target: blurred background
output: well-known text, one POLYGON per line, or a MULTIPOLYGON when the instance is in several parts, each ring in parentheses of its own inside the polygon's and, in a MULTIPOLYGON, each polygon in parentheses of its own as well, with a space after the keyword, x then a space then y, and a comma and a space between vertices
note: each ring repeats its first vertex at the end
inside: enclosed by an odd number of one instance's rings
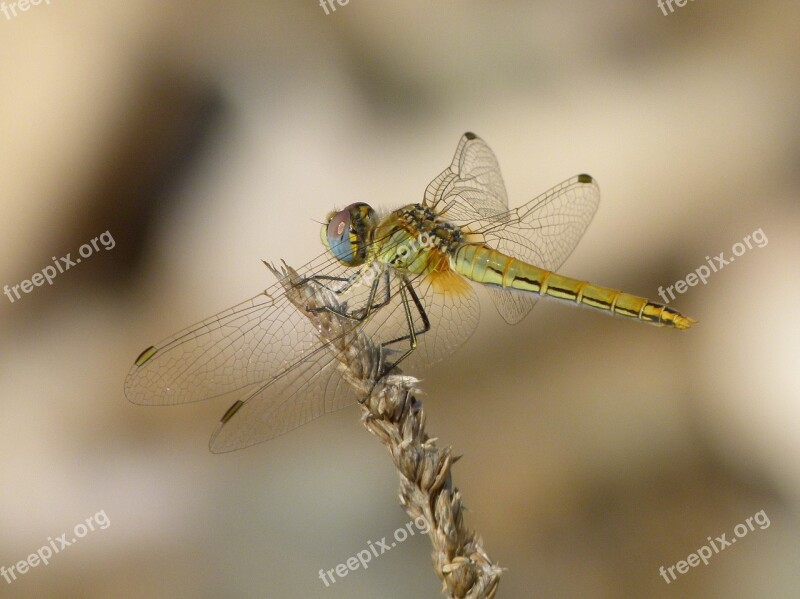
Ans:
POLYGON ((461 133, 473 129, 498 156, 513 207, 580 171, 597 177, 604 197, 593 223, 562 273, 651 297, 760 228, 768 239, 669 304, 701 322, 682 334, 544 301, 518 326, 505 326, 484 294, 479 330, 459 352, 422 377, 429 432, 464 456, 453 472, 490 556, 506 569, 497 596, 511 598, 795 598, 800 591, 799 340, 796 317, 800 165, 800 5, 787 0, 717 2, 696 0, 665 15, 655 2, 351 2, 325 9, 315 1, 52 2, 0 14, 0 285, 16 285, 107 230, 116 242, 13 302, 0 295, 0 476, 0 564, 8 568, 101 510, 111 523, 1 588, 2 597, 91 598, 412 598, 440 596, 427 538, 417 535, 327 588, 318 576, 409 521, 396 501, 396 473, 381 445, 362 428, 356 408, 327 416, 270 443, 227 455, 210 455, 206 443, 230 399, 158 409, 134 405, 123 396, 123 378, 142 348, 263 290, 273 280, 260 258, 301 265, 320 252, 318 223, 330 209, 361 200, 388 210, 420 199, 426 184, 449 163, 461 133), (669 584, 658 573, 763 509, 770 522, 669 584))

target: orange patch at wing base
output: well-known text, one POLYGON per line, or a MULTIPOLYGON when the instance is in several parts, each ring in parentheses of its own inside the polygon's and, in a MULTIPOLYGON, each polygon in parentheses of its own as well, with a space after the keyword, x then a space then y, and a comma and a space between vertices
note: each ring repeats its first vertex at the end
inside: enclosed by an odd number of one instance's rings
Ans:
POLYGON ((436 255, 432 261, 427 276, 435 293, 460 296, 467 295, 471 290, 470 283, 462 276, 451 269, 447 257, 436 251, 436 255))

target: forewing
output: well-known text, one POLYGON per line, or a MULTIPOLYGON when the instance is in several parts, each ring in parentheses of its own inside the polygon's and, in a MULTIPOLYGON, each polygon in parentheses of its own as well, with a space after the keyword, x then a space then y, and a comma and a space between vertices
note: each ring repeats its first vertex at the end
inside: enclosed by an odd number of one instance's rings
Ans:
MULTIPOLYGON (((211 450, 218 453, 235 450, 274 438, 326 413, 340 409, 355 402, 355 392, 337 373, 337 357, 331 344, 320 341, 317 331, 304 313, 289 301, 280 281, 262 293, 232 308, 190 327, 142 353, 129 373, 125 386, 126 395, 136 404, 165 405, 201 400, 239 390, 242 395, 225 414, 210 442, 211 450)), ((392 268, 376 263, 369 269, 354 272, 325 257, 321 257, 297 271, 309 276, 316 275, 314 284, 337 288, 342 282, 320 278, 350 276, 353 283, 336 298, 349 313, 367 305, 375 279, 375 303, 384 304, 362 322, 342 319, 341 335, 359 327, 377 344, 387 342, 386 354, 388 362, 410 346, 410 338, 388 343, 401 337, 409 337, 410 328, 405 303, 399 290, 406 280, 392 268)), ((435 291, 431 281, 420 277, 412 283, 431 323, 431 331, 419 334, 418 349, 404 365, 428 366, 453 351, 467 339, 477 325, 478 305, 472 289, 452 297, 435 291)), ((408 291, 406 295, 414 328, 421 331, 423 320, 408 291)))
POLYGON ((436 211, 452 219, 471 220, 475 218, 486 217, 506 212, 508 208, 506 191, 496 158, 487 144, 473 133, 468 132, 461 137, 451 164, 428 185, 424 196, 427 204, 433 206, 436 211))
MULTIPOLYGON (((262 293, 180 332, 143 352, 130 370, 125 383, 125 395, 134 403, 154 405, 168 405, 202 400, 268 381, 302 361, 304 357, 316 351, 321 344, 311 324, 287 299, 279 281, 262 293)), ((304 274, 344 276, 353 272, 324 254, 298 271, 304 274)))

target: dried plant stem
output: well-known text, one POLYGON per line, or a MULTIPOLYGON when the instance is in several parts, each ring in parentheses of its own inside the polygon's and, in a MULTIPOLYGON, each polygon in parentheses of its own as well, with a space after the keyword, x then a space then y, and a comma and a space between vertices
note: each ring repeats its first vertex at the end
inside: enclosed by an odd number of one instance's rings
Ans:
POLYGON ((430 525, 429 535, 433 546, 434 569, 443 582, 442 592, 450 599, 492 599, 498 588, 501 571, 489 558, 478 535, 464 527, 461 494, 452 484, 450 468, 456 460, 450 447, 440 448, 425 432, 425 417, 421 403, 415 396, 417 380, 394 369, 384 377, 378 378, 382 363, 381 349, 370 341, 359 329, 353 330, 351 321, 329 311, 314 312, 306 309, 327 306, 339 307, 336 295, 320 285, 303 280, 292 268, 286 266, 281 271, 271 267, 273 272, 283 283, 289 299, 313 324, 321 340, 328 342, 337 360, 340 373, 364 401, 362 405, 362 421, 367 429, 387 446, 400 478, 400 501, 410 518, 423 516, 430 525))

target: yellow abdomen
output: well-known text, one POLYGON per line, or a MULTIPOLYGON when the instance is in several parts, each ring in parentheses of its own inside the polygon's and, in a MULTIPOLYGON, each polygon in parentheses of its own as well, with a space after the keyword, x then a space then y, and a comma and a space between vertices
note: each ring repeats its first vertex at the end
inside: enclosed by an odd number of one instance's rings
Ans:
POLYGON ((666 326, 678 329, 687 329, 697 321, 668 307, 637 296, 557 274, 518 260, 483 245, 466 244, 456 249, 453 265, 456 272, 475 282, 564 300, 661 326, 666 326))

